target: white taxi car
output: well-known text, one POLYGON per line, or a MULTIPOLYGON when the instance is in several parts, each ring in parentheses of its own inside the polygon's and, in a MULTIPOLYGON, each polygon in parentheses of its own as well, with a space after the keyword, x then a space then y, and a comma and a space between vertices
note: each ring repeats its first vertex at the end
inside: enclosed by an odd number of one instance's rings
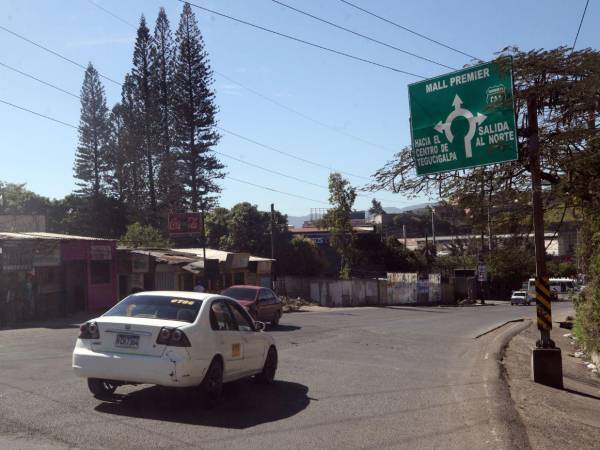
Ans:
POLYGON ((234 300, 220 295, 201 293, 169 291, 153 291, 133 294, 124 299, 103 315, 81 325, 80 334, 73 351, 72 366, 78 376, 87 378, 90 391, 98 398, 104 399, 110 397, 117 387, 126 384, 151 384, 173 387, 200 387, 209 403, 216 401, 221 393, 223 383, 254 376, 258 382, 270 383, 274 378, 277 367, 277 351, 273 338, 263 331, 266 326, 261 322, 254 322, 244 308, 234 300))

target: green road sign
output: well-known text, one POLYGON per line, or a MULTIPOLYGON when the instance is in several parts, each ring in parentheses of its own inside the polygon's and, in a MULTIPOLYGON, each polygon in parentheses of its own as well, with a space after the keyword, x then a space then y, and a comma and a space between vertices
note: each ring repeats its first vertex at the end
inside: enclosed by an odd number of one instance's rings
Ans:
POLYGON ((416 163, 417 174, 422 175, 514 160, 518 157, 513 94, 512 71, 512 59, 506 58, 482 64, 409 85, 409 98, 411 118, 412 147, 416 163))

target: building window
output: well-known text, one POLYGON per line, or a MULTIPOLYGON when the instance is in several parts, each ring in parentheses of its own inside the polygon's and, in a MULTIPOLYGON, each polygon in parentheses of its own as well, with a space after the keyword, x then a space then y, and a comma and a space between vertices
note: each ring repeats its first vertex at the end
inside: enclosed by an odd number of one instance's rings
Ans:
POLYGON ((95 285, 102 284, 109 284, 111 280, 111 261, 91 261, 91 284, 95 285))

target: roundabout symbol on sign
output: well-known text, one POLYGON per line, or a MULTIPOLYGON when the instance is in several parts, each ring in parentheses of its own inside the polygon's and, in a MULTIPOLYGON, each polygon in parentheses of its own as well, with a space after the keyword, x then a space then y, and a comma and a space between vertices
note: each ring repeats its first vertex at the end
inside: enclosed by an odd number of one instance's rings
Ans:
POLYGON ((454 109, 447 117, 445 122, 439 121, 434 128, 438 133, 443 133, 449 142, 452 143, 454 139, 454 136, 451 130, 452 121, 456 118, 460 116, 464 117, 469 122, 469 129, 464 138, 465 155, 468 159, 472 157, 471 141, 475 134, 476 128, 477 126, 485 121, 487 117, 486 115, 479 113, 475 116, 468 110, 462 107, 462 100, 456 93, 452 104, 454 109))

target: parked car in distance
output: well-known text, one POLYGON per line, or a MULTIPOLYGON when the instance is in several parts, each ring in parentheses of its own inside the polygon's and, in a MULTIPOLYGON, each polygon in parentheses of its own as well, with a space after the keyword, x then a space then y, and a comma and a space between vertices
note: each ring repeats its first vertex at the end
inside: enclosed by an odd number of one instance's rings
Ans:
POLYGON ((265 323, 254 321, 239 303, 229 298, 215 294, 169 291, 132 293, 103 315, 82 324, 72 357, 72 366, 77 376, 87 378, 89 390, 99 399, 109 399, 118 386, 129 384, 150 384, 172 387, 198 387, 209 404, 216 402, 220 396, 223 383, 254 376, 257 381, 268 383, 274 379, 277 366, 277 350, 272 336, 263 332, 265 323))
POLYGON ((514 291, 511 296, 511 305, 530 305, 531 303, 530 298, 529 300, 527 291, 514 291))
POLYGON ((222 291, 221 294, 236 300, 245 308, 256 321, 269 322, 276 327, 279 323, 283 312, 282 302, 271 289, 258 286, 242 285, 234 285, 222 291))

